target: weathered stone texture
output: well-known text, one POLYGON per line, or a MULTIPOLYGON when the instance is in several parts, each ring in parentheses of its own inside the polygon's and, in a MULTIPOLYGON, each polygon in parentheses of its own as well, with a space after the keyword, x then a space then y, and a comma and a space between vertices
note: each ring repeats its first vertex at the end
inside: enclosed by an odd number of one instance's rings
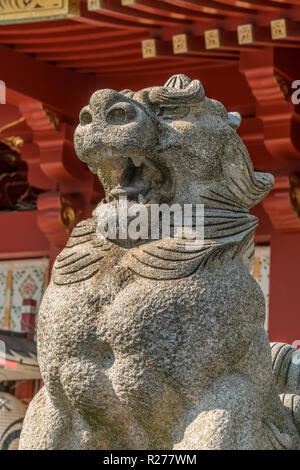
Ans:
MULTIPOLYGON (((254 172, 247 150, 236 133, 240 120, 239 115, 227 112, 221 103, 206 98, 201 82, 178 75, 171 78, 164 87, 154 87, 137 92, 105 90, 97 91, 81 114, 81 123, 75 132, 75 147, 78 155, 104 183, 106 195, 91 219, 79 223, 72 233, 68 243, 55 262, 51 282, 44 296, 39 314, 38 333, 38 349, 40 366, 45 385, 29 406, 21 438, 20 449, 299 449, 300 413, 297 369, 289 380, 288 396, 283 405, 278 394, 285 392, 285 385, 275 388, 283 379, 276 363, 273 374, 270 348, 264 328, 265 304, 261 289, 249 273, 253 258, 253 234, 258 221, 248 211, 272 189, 272 175, 254 172), (97 225, 105 217, 110 221, 110 208, 119 205, 121 195, 149 210, 154 203, 205 204, 205 240, 203 246, 192 246, 188 240, 169 237, 153 241, 128 239, 104 240, 97 234, 97 225)), ((293 359, 291 353, 285 371, 293 359)))

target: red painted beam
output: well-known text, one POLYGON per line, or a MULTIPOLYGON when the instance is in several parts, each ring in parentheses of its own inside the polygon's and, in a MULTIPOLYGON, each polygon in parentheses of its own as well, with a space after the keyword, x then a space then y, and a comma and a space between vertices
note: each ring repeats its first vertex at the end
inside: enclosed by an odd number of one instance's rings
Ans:
POLYGON ((91 39, 74 41, 62 46, 58 41, 52 44, 39 45, 41 44, 34 44, 30 46, 19 46, 18 50, 22 52, 32 52, 37 53, 39 58, 43 60, 56 60, 56 57, 61 57, 69 54, 70 53, 85 53, 89 51, 96 51, 109 48, 113 46, 118 47, 132 43, 132 40, 141 40, 149 36, 149 32, 146 30, 133 33, 126 30, 121 31, 117 31, 110 37, 106 37, 100 42, 91 39))
POLYGON ((238 3, 239 8, 247 9, 251 8, 254 10, 264 11, 277 12, 281 13, 284 10, 286 10, 290 8, 290 6, 281 2, 269 0, 239 0, 238 2, 235 0, 220 0, 218 1, 229 6, 233 6, 237 4, 238 3))
POLYGON ((137 89, 144 88, 147 86, 154 86, 158 83, 165 83, 168 78, 172 75, 182 71, 190 77, 195 76, 200 78, 205 71, 214 70, 227 66, 229 63, 222 60, 212 60, 204 58, 192 63, 169 63, 167 69, 160 64, 157 66, 152 65, 150 69, 145 70, 139 67, 131 68, 124 70, 110 68, 100 72, 98 76, 102 84, 107 84, 107 88, 120 89, 126 88, 137 89), (120 73, 122 73, 123 82, 123 86, 120 88, 120 80, 119 82, 120 73), (130 86, 126 84, 131 83, 131 79, 134 74, 135 83, 130 86), (149 77, 151 77, 151 81, 149 81, 149 77))
MULTIPOLYGON (((141 60, 137 55, 128 56, 128 57, 124 60, 121 58, 124 57, 117 58, 113 61, 108 62, 102 61, 97 62, 93 61, 89 63, 83 64, 79 64, 77 67, 78 71, 83 71, 86 73, 89 71, 106 71, 119 69, 120 71, 129 70, 132 68, 132 70, 138 70, 132 65, 139 64, 141 60)), ((184 59, 180 61, 172 58, 172 56, 165 55, 160 55, 155 58, 154 57, 155 61, 149 67, 149 61, 152 59, 142 59, 144 62, 140 67, 140 71, 150 70, 158 65, 157 60, 162 59, 163 60, 162 65, 169 61, 172 66, 176 63, 178 67, 183 68, 190 63, 201 64, 201 59, 215 63, 228 61, 232 61, 232 59, 218 55, 211 56, 201 55, 196 56, 192 55, 187 55, 184 59)))
MULTIPOLYGON (((151 65, 161 64, 162 67, 170 65, 174 63, 183 65, 192 62, 197 63, 197 57, 190 57, 186 56, 183 60, 178 58, 178 56, 163 56, 155 57, 151 59, 143 59, 141 54, 139 58, 137 55, 131 57, 133 58, 128 57, 125 59, 120 59, 117 63, 115 60, 103 62, 103 66, 100 66, 94 69, 99 72, 101 69, 105 69, 109 70, 109 68, 114 69, 123 65, 126 69, 132 65, 139 64, 140 68, 144 70, 151 68, 151 65)), ((87 68, 88 69, 82 69, 82 71, 91 70, 87 68)))
POLYGON ((148 38, 148 33, 138 33, 138 35, 128 35, 124 37, 118 37, 113 39, 97 48, 91 50, 87 49, 74 52, 52 53, 37 54, 37 59, 41 60, 61 62, 60 61, 72 62, 78 60, 87 60, 100 57, 107 56, 109 57, 119 53, 123 50, 127 51, 139 44, 141 40, 148 38))
POLYGON ((99 14, 100 10, 98 12, 92 11, 88 11, 86 3, 81 3, 81 15, 76 17, 76 16, 72 18, 73 21, 85 24, 95 25, 100 26, 116 28, 125 28, 129 30, 136 31, 140 30, 145 27, 145 24, 141 24, 138 22, 134 22, 132 17, 127 18, 121 17, 120 19, 120 15, 108 15, 108 16, 103 13, 99 14))
POLYGON ((123 20, 136 22, 137 24, 148 25, 152 27, 155 25, 162 26, 174 26, 184 24, 191 24, 190 20, 181 19, 163 16, 138 10, 134 10, 129 8, 125 6, 121 6, 120 0, 101 0, 101 7, 97 11, 102 15, 114 18, 123 20))
MULTIPOLYGON (((0 34, 0 42, 3 44, 29 45, 38 43, 39 44, 55 44, 60 43, 62 48, 64 43, 68 43, 76 41, 93 40, 100 40, 106 38, 114 37, 117 31, 110 28, 100 28, 90 27, 89 29, 84 31, 66 32, 62 33, 59 35, 51 33, 46 35, 42 34, 28 37, 28 35, 7 36, 3 37, 2 38, 0 34)), ((19 47, 17 45, 16 49, 19 47)))
POLYGON ((8 91, 7 98, 9 103, 10 95, 9 90, 15 90, 17 94, 12 93, 16 99, 26 100, 26 97, 40 101, 51 108, 61 112, 65 115, 69 116, 72 120, 76 119, 79 111, 92 93, 97 88, 96 77, 79 75, 72 71, 59 69, 49 64, 38 61, 33 58, 17 52, 4 46, 0 46, 0 63, 6 65, 1 70, 1 79, 5 81, 8 91))
POLYGON ((242 8, 235 6, 229 6, 219 1, 205 0, 201 0, 201 3, 197 0, 162 0, 167 3, 176 5, 177 6, 194 10, 198 12, 209 12, 210 9, 212 14, 230 15, 240 17, 247 14, 256 14, 255 10, 252 10, 248 8, 242 8))
POLYGON ((0 32, 1 35, 13 35, 17 34, 26 35, 24 34, 32 35, 44 33, 48 33, 52 34, 70 31, 82 31, 87 29, 91 26, 83 24, 79 24, 75 22, 71 19, 60 19, 58 20, 40 21, 29 23, 21 23, 5 25, 1 25, 0 32))
POLYGON ((115 49, 109 52, 104 51, 102 54, 97 54, 97 56, 91 59, 80 58, 77 60, 68 60, 62 61, 57 63, 57 66, 63 68, 72 67, 77 69, 82 68, 89 66, 93 66, 98 67, 102 65, 106 65, 106 60, 110 63, 118 64, 119 61, 127 57, 129 59, 132 57, 141 58, 141 48, 139 42, 135 45, 122 49, 115 49))
MULTIPOLYGON (((202 59, 188 56, 181 60, 180 61, 177 55, 173 60, 170 56, 166 57, 160 57, 152 59, 144 59, 132 59, 129 64, 128 61, 122 61, 125 63, 119 64, 115 68, 112 63, 110 66, 100 67, 93 70, 100 74, 106 72, 109 77, 109 72, 117 72, 122 73, 126 71, 131 72, 141 72, 146 78, 147 72, 151 71, 160 70, 163 75, 166 69, 171 70, 175 73, 182 70, 186 71, 189 66, 193 65, 199 69, 201 69, 202 59), (142 66, 139 62, 144 61, 142 66)), ((205 56, 202 60, 206 63, 210 58, 205 56)), ((91 69, 82 69, 82 72, 86 72, 91 69)), ((131 88, 136 89, 136 85, 133 83, 131 88)), ((217 59, 210 59, 215 63, 217 59)), ((108 78, 108 84, 111 82, 108 78)))
POLYGON ((173 5, 168 4, 162 1, 142 0, 133 0, 131 4, 127 4, 127 7, 138 10, 147 12, 151 14, 157 14, 171 18, 183 19, 195 21, 210 21, 213 19, 219 19, 223 16, 217 14, 201 12, 197 12, 183 8, 173 5))

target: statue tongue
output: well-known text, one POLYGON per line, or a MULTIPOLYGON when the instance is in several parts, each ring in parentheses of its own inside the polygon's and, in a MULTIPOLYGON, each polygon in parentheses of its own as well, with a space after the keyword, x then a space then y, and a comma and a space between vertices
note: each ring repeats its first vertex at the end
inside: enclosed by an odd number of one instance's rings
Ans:
POLYGON ((118 186, 110 191, 110 195, 115 198, 126 197, 130 200, 134 200, 138 201, 140 196, 144 197, 151 187, 152 174, 150 170, 144 165, 139 166, 141 167, 136 167, 130 171, 126 171, 123 173, 118 186))

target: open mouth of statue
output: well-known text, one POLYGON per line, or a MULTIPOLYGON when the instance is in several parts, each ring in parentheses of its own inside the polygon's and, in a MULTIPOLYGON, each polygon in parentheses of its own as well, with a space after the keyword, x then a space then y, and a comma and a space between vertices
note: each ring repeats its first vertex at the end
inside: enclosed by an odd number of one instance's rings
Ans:
POLYGON ((163 180, 164 180, 162 169, 156 164, 144 157, 137 156, 133 157, 112 157, 108 160, 102 161, 100 173, 109 174, 109 181, 110 179, 109 189, 106 194, 106 201, 110 202, 124 198, 130 201, 142 204, 159 203, 162 195, 163 180))

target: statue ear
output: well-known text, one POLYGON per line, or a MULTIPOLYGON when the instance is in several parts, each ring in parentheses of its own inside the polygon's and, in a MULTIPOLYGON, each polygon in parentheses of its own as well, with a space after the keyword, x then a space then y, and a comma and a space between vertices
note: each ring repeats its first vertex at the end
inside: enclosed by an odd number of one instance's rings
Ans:
POLYGON ((229 112, 228 115, 229 120, 229 124, 232 128, 236 130, 240 125, 242 120, 241 115, 237 112, 229 112))
POLYGON ((249 209, 259 203, 270 191, 274 183, 274 179, 271 174, 259 172, 255 172, 249 155, 245 146, 238 136, 236 135, 234 140, 225 146, 224 153, 222 157, 222 166, 228 192, 234 201, 243 207, 249 209))

